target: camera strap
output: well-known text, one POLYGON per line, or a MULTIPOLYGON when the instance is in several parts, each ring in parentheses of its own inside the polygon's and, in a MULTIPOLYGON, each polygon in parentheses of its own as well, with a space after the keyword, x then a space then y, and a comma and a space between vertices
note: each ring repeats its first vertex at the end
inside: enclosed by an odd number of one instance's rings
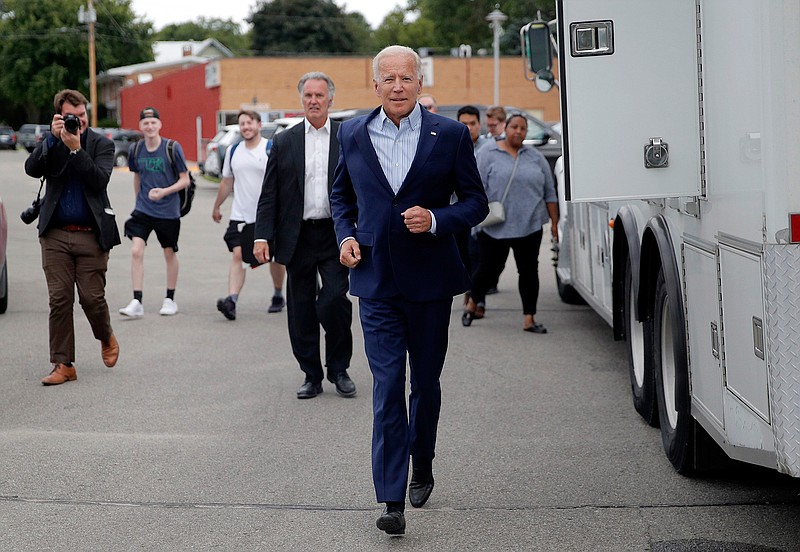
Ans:
POLYGON ((40 180, 40 187, 37 193, 37 202, 39 202, 41 197, 41 193, 45 182, 45 177, 41 177, 40 180))

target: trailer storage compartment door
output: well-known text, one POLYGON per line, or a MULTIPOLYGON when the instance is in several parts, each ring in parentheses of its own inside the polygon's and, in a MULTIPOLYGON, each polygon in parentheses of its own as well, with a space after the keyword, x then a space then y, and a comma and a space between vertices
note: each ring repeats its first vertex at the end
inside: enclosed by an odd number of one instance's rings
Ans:
POLYGON ((701 164, 699 99, 700 35, 698 9, 696 0, 605 0, 559 0, 559 48, 567 199, 574 201, 700 196, 701 192, 700 168, 701 164))

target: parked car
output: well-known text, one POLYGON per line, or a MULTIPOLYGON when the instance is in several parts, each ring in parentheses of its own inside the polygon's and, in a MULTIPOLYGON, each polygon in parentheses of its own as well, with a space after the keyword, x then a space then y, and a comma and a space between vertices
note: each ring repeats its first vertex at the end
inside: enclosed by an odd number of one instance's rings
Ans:
POLYGON ((17 135, 15 131, 10 127, 2 126, 0 129, 0 148, 7 149, 15 150, 17 146, 17 135))
POLYGON ((23 124, 17 132, 18 143, 20 143, 29 153, 33 151, 38 143, 41 142, 44 137, 49 130, 49 124, 23 124))
MULTIPOLYGON (((243 140, 237 124, 226 125, 206 146, 206 156, 202 166, 202 172, 210 176, 217 178, 221 176, 224 158, 227 148, 234 144, 243 140)), ((273 135, 284 129, 276 124, 271 122, 262 124, 261 135, 268 139, 267 148, 267 152, 271 149, 273 135)))
MULTIPOLYGON (((507 115, 519 113, 525 116, 528 121, 528 132, 523 144, 532 146, 542 153, 553 170, 556 161, 562 154, 561 135, 551 126, 521 109, 511 106, 505 106, 507 115)), ((442 115, 455 120, 460 105, 443 105, 438 107, 438 114, 442 115)), ((481 112, 482 134, 486 135, 487 131, 485 125, 485 113, 488 106, 477 104, 472 104, 481 112)))
POLYGON ((130 145, 143 138, 143 133, 137 130, 114 128, 96 128, 95 131, 107 137, 113 141, 115 147, 114 158, 114 163, 116 167, 126 167, 128 164, 128 156, 130 145))
POLYGON ((8 282, 7 259, 7 220, 6 213, 2 199, 0 197, 0 314, 6 313, 8 302, 8 282))

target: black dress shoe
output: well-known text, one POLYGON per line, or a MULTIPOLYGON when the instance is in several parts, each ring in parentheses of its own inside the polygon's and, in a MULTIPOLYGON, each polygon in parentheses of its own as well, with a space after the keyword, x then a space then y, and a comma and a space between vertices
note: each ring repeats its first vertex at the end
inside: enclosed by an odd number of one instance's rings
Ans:
POLYGON ((419 466, 414 465, 412 469, 412 477, 409 486, 408 494, 411 505, 416 508, 422 507, 427 501, 431 494, 434 487, 434 482, 431 464, 419 466))
POLYGON ((297 394, 297 399, 306 399, 313 398, 322 393, 323 391, 321 383, 314 384, 313 382, 307 381, 298 389, 297 394))
POLYGON ((337 393, 342 397, 351 398, 355 396, 357 391, 354 383, 345 371, 343 371, 333 376, 328 376, 328 380, 335 384, 337 393))
POLYGON ((382 514, 376 521, 376 527, 390 535, 400 535, 405 534, 405 529, 406 523, 402 506, 392 506, 387 504, 382 514))

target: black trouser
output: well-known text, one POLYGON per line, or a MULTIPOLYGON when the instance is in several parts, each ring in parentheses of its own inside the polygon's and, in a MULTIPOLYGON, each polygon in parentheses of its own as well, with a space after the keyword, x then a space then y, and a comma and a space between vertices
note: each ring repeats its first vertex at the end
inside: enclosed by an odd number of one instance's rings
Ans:
POLYGON ((295 252, 287 267, 287 307, 289 335, 294 355, 306 377, 306 381, 320 383, 324 377, 320 353, 320 325, 325 329, 325 364, 329 377, 347 369, 352 356, 352 305, 347 296, 349 270, 339 262, 339 252, 331 218, 320 221, 303 221, 295 252), (319 288, 318 275, 322 283, 319 288))
POLYGON ((541 229, 527 236, 519 238, 495 239, 482 232, 478 233, 479 255, 479 263, 473 277, 471 293, 473 300, 477 303, 484 302, 486 292, 499 277, 505 265, 509 250, 513 250, 518 272, 518 286, 523 305, 523 314, 535 315, 539 289, 538 266, 538 258, 543 232, 541 229))

